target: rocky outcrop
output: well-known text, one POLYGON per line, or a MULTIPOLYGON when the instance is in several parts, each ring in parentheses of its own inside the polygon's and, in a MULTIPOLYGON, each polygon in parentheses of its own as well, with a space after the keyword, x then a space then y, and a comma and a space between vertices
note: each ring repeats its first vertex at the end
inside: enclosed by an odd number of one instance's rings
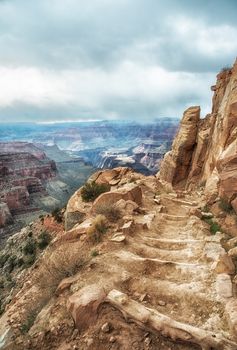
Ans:
MULTIPOLYGON (((0 200, 7 205, 8 210, 10 211, 11 219, 14 219, 14 215, 25 214, 26 212, 28 216, 44 206, 40 204, 47 195, 46 187, 47 183, 56 177, 57 171, 55 162, 47 157, 45 153, 34 145, 26 142, 0 142, 0 200)), ((1 222, 2 222, 1 226, 6 226, 14 221, 7 219, 2 219, 1 222)), ((6 211, 4 208, 3 218, 5 218, 6 211)))
POLYGON ((212 91, 214 91, 212 113, 207 115, 204 119, 199 119, 199 108, 193 107, 185 112, 180 127, 179 131, 174 141, 171 152, 166 155, 162 163, 159 175, 160 179, 166 181, 174 186, 178 185, 190 189, 200 186, 205 186, 205 192, 208 198, 212 200, 218 196, 235 205, 235 199, 237 196, 237 60, 232 69, 226 69, 217 75, 217 81, 215 86, 212 86, 212 91), (190 112, 195 114, 189 120, 188 116, 190 112))
POLYGON ((181 122, 179 130, 176 136, 172 145, 172 150, 166 154, 160 168, 160 177, 165 181, 170 183, 174 185, 186 179, 188 175, 190 168, 191 161, 196 143, 197 134, 198 130, 198 126, 200 119, 200 107, 191 107, 185 111, 181 122))

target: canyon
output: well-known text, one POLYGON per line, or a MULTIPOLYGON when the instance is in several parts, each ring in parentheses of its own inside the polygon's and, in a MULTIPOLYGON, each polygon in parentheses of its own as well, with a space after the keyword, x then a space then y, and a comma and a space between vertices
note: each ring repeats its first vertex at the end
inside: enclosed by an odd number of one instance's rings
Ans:
MULTIPOLYGON (((172 350, 208 349, 237 350, 237 302, 236 295, 237 273, 237 249, 236 166, 237 152, 236 145, 237 61, 232 68, 224 70, 217 75, 217 84, 211 87, 214 93, 212 112, 202 119, 200 106, 192 106, 185 111, 178 130, 171 147, 159 165, 160 172, 146 176, 128 167, 120 167, 94 172, 85 185, 75 191, 64 209, 53 215, 46 215, 27 225, 19 232, 8 239, 0 257, 1 281, 0 349, 13 350, 33 349, 84 350, 155 350, 159 349, 172 350)), ((147 146, 145 142, 133 147, 135 153, 142 153, 147 146)), ((157 144, 150 143, 151 153, 157 144)), ((7 208, 1 210, 9 217, 7 208)))
POLYGON ((54 154, 59 153, 62 159, 59 156, 54 158, 59 162, 58 167, 55 161, 48 157, 41 146, 27 142, 11 141, 13 142, 0 142, 0 201, 0 221, 1 239, 4 239, 8 234, 16 232, 21 227, 28 223, 39 216, 51 211, 59 206, 61 208, 78 186, 78 184, 82 184, 92 171, 92 167, 87 167, 81 159, 72 159, 68 156, 60 153, 59 150, 54 148, 54 154), (67 168, 71 163, 71 166, 76 165, 74 172, 83 168, 80 179, 78 174, 74 180, 74 184, 69 174, 65 177, 65 161, 67 168), (60 175, 61 171, 64 175, 64 178, 60 175))

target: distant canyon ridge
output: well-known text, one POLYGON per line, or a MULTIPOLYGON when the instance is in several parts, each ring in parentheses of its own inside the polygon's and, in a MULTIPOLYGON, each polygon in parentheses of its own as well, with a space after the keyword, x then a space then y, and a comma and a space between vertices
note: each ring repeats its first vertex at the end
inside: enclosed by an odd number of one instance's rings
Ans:
POLYGON ((15 232, 23 226, 38 217, 57 208, 61 208, 76 189, 81 186, 96 169, 113 168, 119 166, 128 166, 146 175, 156 174, 159 169, 161 161, 164 155, 170 148, 178 126, 178 120, 171 118, 161 118, 154 122, 147 124, 139 124, 134 122, 112 121, 83 122, 46 125, 40 124, 2 124, 0 132, 0 238, 15 232))

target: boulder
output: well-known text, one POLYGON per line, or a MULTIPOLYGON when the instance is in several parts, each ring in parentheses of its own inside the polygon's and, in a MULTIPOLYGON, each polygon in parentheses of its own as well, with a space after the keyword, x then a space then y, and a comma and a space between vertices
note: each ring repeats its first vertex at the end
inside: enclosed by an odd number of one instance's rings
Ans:
POLYGON ((126 204, 126 205, 130 206, 130 208, 135 206, 131 204, 131 202, 135 202, 138 206, 142 204, 142 192, 140 186, 138 186, 134 184, 126 184, 126 185, 119 189, 115 191, 105 192, 107 193, 102 193, 94 202, 92 208, 92 212, 94 213, 96 212, 98 207, 105 205, 111 204, 112 205, 118 202, 122 199, 126 201, 132 201, 126 204))
POLYGON ((228 251, 228 255, 231 257, 236 258, 237 256, 237 247, 235 247, 233 248, 228 251))
POLYGON ((79 330, 83 330, 92 325, 96 321, 97 317, 97 310, 100 304, 105 300, 106 294, 103 288, 97 284, 88 285, 80 290, 80 291, 75 293, 71 296, 69 298, 67 303, 67 307, 71 314, 75 323, 75 325, 79 330))
POLYGON ((235 267, 231 258, 225 253, 221 253, 216 261, 213 263, 212 268, 219 274, 234 274, 235 272, 235 267))

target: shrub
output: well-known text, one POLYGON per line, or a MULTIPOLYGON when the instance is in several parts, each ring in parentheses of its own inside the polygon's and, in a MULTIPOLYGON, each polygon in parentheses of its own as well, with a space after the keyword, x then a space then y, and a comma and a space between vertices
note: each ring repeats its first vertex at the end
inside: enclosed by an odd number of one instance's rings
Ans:
POLYGON ((24 266, 25 268, 29 267, 34 264, 34 263, 36 259, 36 255, 34 254, 30 255, 28 255, 23 259, 24 261, 24 266))
POLYGON ((91 251, 91 256, 94 257, 98 256, 99 254, 100 253, 96 250, 92 250, 94 251, 91 251))
POLYGON ((35 276, 35 283, 42 289, 50 290, 52 293, 56 289, 58 285, 61 280, 67 277, 73 276, 86 262, 78 255, 78 252, 67 250, 63 248, 59 248, 51 254, 47 260, 47 264, 41 267, 35 276))
POLYGON ((61 223, 63 220, 63 216, 61 211, 60 208, 56 208, 52 211, 52 215, 55 220, 59 223, 61 223))
POLYGON ((44 249, 47 247, 51 240, 51 238, 50 234, 46 231, 42 232, 39 236, 38 247, 43 250, 44 249))
POLYGON ((233 209, 231 204, 226 201, 225 199, 221 198, 219 205, 220 209, 221 209, 227 213, 229 214, 233 213, 233 209))
POLYGON ((36 317, 38 315, 34 312, 31 312, 28 316, 25 322, 26 323, 24 323, 20 326, 20 330, 22 334, 24 334, 28 333, 28 332, 33 325, 36 317))
POLYGON ((210 209, 208 205, 206 204, 202 209, 203 212, 210 212, 210 209))
POLYGON ((120 209, 118 208, 113 204, 107 203, 109 204, 104 204, 97 207, 96 209, 96 213, 99 214, 103 215, 111 222, 115 222, 119 220, 121 218, 122 214, 120 209))
POLYGON ((0 268, 2 268, 5 264, 9 258, 11 256, 8 254, 2 254, 4 255, 0 255, 0 268))
POLYGON ((24 247, 23 246, 23 251, 25 255, 34 255, 36 252, 36 241, 34 239, 30 238, 29 238, 26 243, 24 247))
POLYGON ((7 269, 10 274, 14 269, 16 265, 17 267, 17 256, 15 255, 13 255, 9 257, 7 264, 7 269))
POLYGON ((212 222, 212 224, 210 226, 210 231, 213 235, 214 234, 219 231, 221 231, 221 228, 218 223, 214 222, 212 222))
POLYGON ((93 201, 101 194, 110 190, 110 186, 106 184, 98 184, 94 181, 92 182, 88 182, 82 187, 81 192, 81 196, 83 201, 85 202, 89 202, 93 201))
POLYGON ((221 228, 217 222, 215 222, 210 218, 205 218, 204 221, 209 224, 210 228, 210 232, 213 234, 214 234, 219 231, 221 231, 221 228))
POLYGON ((105 216, 103 215, 97 215, 92 224, 87 231, 88 236, 90 240, 94 243, 97 243, 101 241, 102 237, 102 235, 106 233, 107 229, 107 221, 105 216))

